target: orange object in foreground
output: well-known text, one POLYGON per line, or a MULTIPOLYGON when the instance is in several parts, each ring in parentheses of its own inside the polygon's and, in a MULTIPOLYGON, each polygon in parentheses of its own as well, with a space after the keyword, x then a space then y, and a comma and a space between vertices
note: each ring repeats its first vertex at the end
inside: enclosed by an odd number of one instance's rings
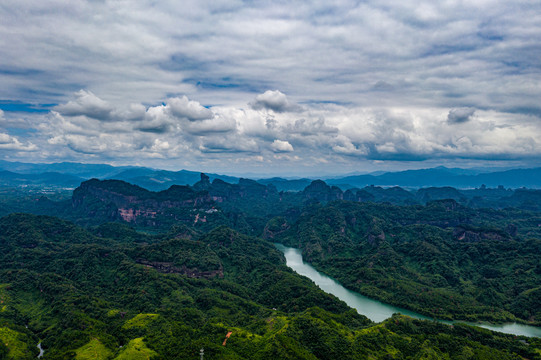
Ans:
POLYGON ((222 345, 225 346, 228 338, 231 336, 232 332, 230 331, 229 331, 226 336, 222 345))

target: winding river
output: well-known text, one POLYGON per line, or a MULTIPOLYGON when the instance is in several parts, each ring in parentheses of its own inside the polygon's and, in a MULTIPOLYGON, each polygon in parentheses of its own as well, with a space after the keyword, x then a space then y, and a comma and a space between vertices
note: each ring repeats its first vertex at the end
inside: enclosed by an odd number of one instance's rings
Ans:
MULTIPOLYGON (((360 314, 364 315, 375 322, 380 322, 392 316, 393 313, 400 313, 414 318, 432 320, 432 318, 422 315, 412 311, 383 303, 347 289, 333 279, 319 272, 309 264, 303 262, 301 249, 287 247, 281 244, 274 244, 284 255, 288 266, 299 274, 309 278, 324 291, 334 295, 345 302, 351 307, 356 309, 360 314)), ((498 324, 478 323, 467 323, 469 324, 504 333, 534 337, 541 337, 541 328, 515 323, 498 324)), ((443 323, 452 324, 452 321, 438 320, 443 323)))

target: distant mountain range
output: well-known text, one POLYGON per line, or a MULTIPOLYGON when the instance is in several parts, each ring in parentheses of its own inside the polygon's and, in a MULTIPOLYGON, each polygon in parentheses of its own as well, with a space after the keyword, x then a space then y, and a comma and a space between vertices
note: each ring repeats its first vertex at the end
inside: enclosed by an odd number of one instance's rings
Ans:
MULTIPOLYGON (((159 191, 167 189, 173 185, 192 185, 200 180, 200 172, 187 170, 173 171, 162 170, 143 167, 127 166, 117 167, 105 164, 87 164, 68 162, 45 164, 0 161, 0 186, 42 186, 68 188, 75 188, 83 181, 91 178, 106 179, 119 179, 140 186, 153 191, 159 191)), ((541 168, 521 169, 514 169, 503 171, 496 171, 454 168, 448 168, 441 166, 435 168, 383 173, 379 172, 363 175, 353 175, 342 177, 329 178, 321 177, 330 185, 334 185, 344 190, 352 188, 361 188, 372 185, 386 187, 397 186, 409 188, 438 187, 449 186, 462 189, 479 188, 483 186, 494 188, 500 186, 507 188, 541 188, 541 168)), ((313 179, 288 179, 277 177, 256 180, 262 185, 273 185, 279 191, 301 191, 309 185, 313 179)), ((241 178, 231 176, 208 173, 210 180, 218 179, 231 183, 238 183, 241 178)))
MULTIPOLYGON (((0 186, 42 186, 68 188, 75 188, 83 181, 93 178, 122 180, 145 188, 152 191, 166 190, 173 185, 192 185, 200 180, 200 172, 184 170, 176 171, 170 171, 154 169, 144 167, 124 166, 117 167, 105 164, 87 164, 67 162, 47 164, 41 164, 0 161, 0 186)), ((223 175, 208 173, 210 180, 218 179, 232 183, 238 182, 240 178, 223 175)))
MULTIPOLYGON (((494 188, 500 186, 507 188, 518 188, 522 187, 533 188, 541 188, 541 168, 521 169, 515 169, 503 171, 481 172, 477 170, 455 168, 437 167, 428 169, 411 170, 396 172, 389 172, 378 174, 354 175, 350 176, 324 179, 327 184, 337 186, 344 190, 351 188, 362 188, 370 185, 388 187, 398 186, 411 188, 438 187, 449 186, 462 189, 488 187, 494 188)), ((262 184, 273 184, 278 190, 291 191, 301 191, 312 181, 308 179, 288 180, 281 178, 258 180, 262 184)))
POLYGON ((541 168, 523 169, 515 169, 502 171, 479 173, 477 171, 464 169, 453 169, 442 167, 436 168, 404 171, 398 172, 388 172, 377 176, 371 175, 365 175, 351 176, 334 179, 329 179, 327 183, 343 186, 348 186, 361 187, 369 185, 386 186, 418 187, 437 186, 450 186, 458 188, 477 188, 482 186, 483 184, 488 187, 496 187, 500 186, 515 188, 521 187, 536 188, 541 188, 541 168))

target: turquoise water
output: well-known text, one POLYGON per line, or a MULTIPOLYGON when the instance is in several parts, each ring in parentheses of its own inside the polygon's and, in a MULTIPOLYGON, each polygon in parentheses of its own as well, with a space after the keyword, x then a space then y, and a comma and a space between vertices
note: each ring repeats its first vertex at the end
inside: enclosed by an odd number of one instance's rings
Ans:
MULTIPOLYGON (((424 319, 433 320, 431 318, 415 312, 383 303, 347 289, 333 279, 319 272, 309 264, 303 262, 301 250, 294 248, 284 246, 280 244, 274 244, 284 255, 288 266, 299 274, 309 278, 324 291, 334 295, 338 298, 347 303, 350 307, 354 308, 361 314, 376 322, 380 322, 392 316, 393 313, 399 313, 420 319, 424 319)), ((481 323, 467 323, 469 324, 505 333, 533 337, 541 337, 541 328, 515 323, 510 323, 497 325, 481 323)), ((454 322, 439 320, 438 321, 449 324, 454 322)))

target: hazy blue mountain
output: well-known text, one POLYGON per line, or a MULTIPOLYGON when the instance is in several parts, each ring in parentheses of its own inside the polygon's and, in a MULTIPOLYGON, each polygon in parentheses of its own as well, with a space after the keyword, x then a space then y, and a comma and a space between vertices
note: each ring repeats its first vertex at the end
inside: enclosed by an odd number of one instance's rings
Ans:
POLYGON ((53 172, 78 176, 82 178, 100 178, 109 177, 122 171, 137 167, 127 166, 117 167, 105 164, 87 164, 70 162, 52 163, 33 163, 11 162, 0 160, 0 169, 2 169, 21 174, 36 174, 49 172, 53 172))
POLYGON ((502 185, 506 187, 520 187, 541 188, 541 168, 532 168, 530 169, 516 169, 489 173, 485 173, 474 176, 477 184, 485 184, 486 186, 495 187, 499 185, 502 185))
POLYGON ((343 184, 348 184, 353 186, 360 187, 371 185, 390 186, 409 186, 413 187, 445 185, 449 180, 458 175, 456 170, 443 167, 438 167, 430 169, 409 170, 398 172, 389 172, 379 175, 366 175, 352 176, 328 180, 329 183, 344 186, 343 184))
POLYGON ((114 179, 120 180, 124 180, 148 176, 156 172, 156 170, 148 168, 140 167, 136 168, 132 168, 128 169, 118 172, 113 175, 114 179))
MULTIPOLYGON (((150 190, 157 191, 168 189, 171 185, 192 185, 200 180, 200 172, 184 170, 176 171, 158 170, 144 167, 122 166, 117 167, 105 164, 87 164, 68 162, 46 164, 42 163, 32 163, 12 162, 0 160, 0 170, 8 171, 0 174, 0 186, 15 186, 28 185, 62 187, 77 187, 82 181, 94 178, 123 180, 150 190)), ((238 182, 239 178, 225 175, 213 174, 208 174, 211 180, 219 179, 232 183, 238 182)))
POLYGON ((8 187, 29 186, 33 186, 40 187, 45 186, 75 188, 85 179, 79 177, 67 174, 63 174, 56 172, 49 172, 37 174, 20 174, 4 170, 0 171, 0 186, 8 187))
MULTIPOLYGON (((128 182, 145 188, 152 191, 158 191, 165 190, 174 185, 192 185, 200 180, 200 172, 181 170, 176 172, 163 170, 153 170, 146 168, 140 168, 136 169, 129 169, 110 177, 110 179, 114 179, 123 180, 128 182)), ((240 180, 238 178, 225 175, 213 174, 207 174, 211 180, 218 179, 231 183, 236 183, 240 180)))
MULTIPOLYGON (((433 187, 480 188, 483 184, 489 187, 497 187, 501 185, 507 188, 517 188, 521 187, 536 188, 541 188, 541 168, 523 169, 516 169, 501 171, 492 171, 488 168, 484 169, 471 169, 449 168, 440 166, 434 168, 381 173, 377 172, 369 174, 327 178, 322 177, 327 184, 337 186, 344 190, 352 188, 362 188, 370 185, 388 187, 397 186, 411 188, 433 187)), ((66 182, 70 184, 77 178, 84 180, 92 178, 123 180, 156 191, 164 190, 173 185, 192 185, 199 181, 200 172, 185 170, 176 171, 158 170, 144 167, 126 166, 117 167, 105 164, 87 164, 68 162, 45 164, 0 161, 0 170, 21 174, 33 174, 56 173, 72 176, 66 179, 57 179, 53 176, 45 175, 32 179, 32 184, 40 184, 40 177, 42 186, 58 186, 66 182)), ((278 191, 301 191, 309 185, 313 179, 302 178, 290 180, 278 177, 258 179, 259 184, 275 186, 278 191)), ((210 180, 218 179, 231 183, 238 183, 238 177, 208 173, 210 180)), ((8 183, 7 179, 12 175, 5 174, 0 181, 8 183)))
POLYGON ((305 178, 300 179, 296 179, 290 180, 278 177, 273 178, 263 179, 256 180, 262 184, 267 185, 271 184, 275 186, 278 191, 301 191, 305 189, 313 180, 305 178))
POLYGON ((484 173, 479 173, 479 170, 457 169, 451 169, 443 167, 415 170, 410 170, 398 172, 389 172, 379 175, 362 175, 331 179, 326 181, 330 184, 334 184, 343 188, 348 187, 344 184, 355 187, 362 187, 371 185, 382 186, 424 187, 443 186, 451 186, 459 188, 476 188, 480 187, 484 184, 489 187, 496 187, 500 185, 515 188, 522 187, 537 188, 541 188, 541 168, 525 169, 517 169, 484 173))

